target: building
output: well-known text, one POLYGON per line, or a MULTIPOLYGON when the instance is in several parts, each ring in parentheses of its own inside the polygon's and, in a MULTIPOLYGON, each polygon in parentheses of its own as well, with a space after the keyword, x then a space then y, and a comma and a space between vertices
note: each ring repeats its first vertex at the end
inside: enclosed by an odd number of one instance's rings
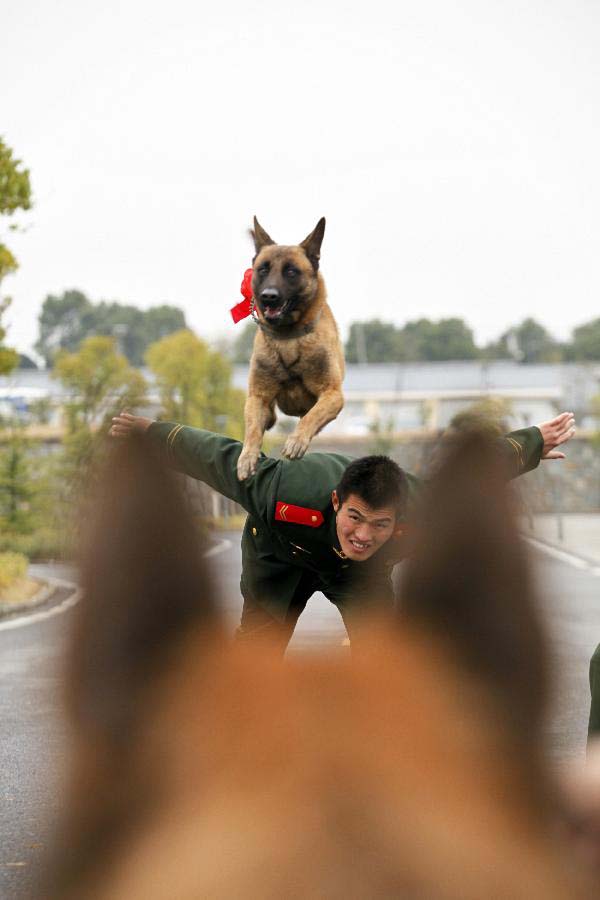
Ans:
MULTIPOLYGON (((482 399, 492 397, 508 401, 510 406, 509 426, 516 428, 546 420, 565 408, 575 412, 580 429, 597 428, 598 424, 591 413, 593 397, 600 395, 600 363, 525 365, 506 360, 493 361, 450 361, 446 362, 348 365, 344 384, 345 406, 339 417, 325 428, 328 435, 366 436, 377 427, 393 433, 408 431, 431 431, 445 428, 454 415, 482 399)), ((28 407, 33 399, 49 398, 55 411, 67 395, 64 388, 44 370, 21 369, 0 378, 0 415, 6 417, 11 413, 26 417, 28 407)), ((248 366, 234 366, 234 382, 237 387, 247 388, 248 366)), ((278 427, 280 431, 290 431, 293 420, 279 413, 278 427)), ((158 398, 150 389, 151 400, 158 409, 158 398)))
MULTIPOLYGON (((327 435, 363 436, 368 434, 375 426, 395 433, 405 431, 431 431, 445 428, 455 414, 466 409, 475 402, 492 397, 508 401, 510 405, 509 425, 514 428, 523 427, 552 418, 560 410, 574 410, 581 428, 597 427, 590 413, 592 397, 600 394, 600 364, 554 364, 522 365, 512 361, 456 361, 423 363, 348 365, 344 384, 345 406, 340 416, 326 427, 327 435)), ((234 372, 234 383, 244 389, 247 382, 247 366, 236 366, 234 372)), ((279 414, 281 430, 287 429, 286 417, 279 414)))

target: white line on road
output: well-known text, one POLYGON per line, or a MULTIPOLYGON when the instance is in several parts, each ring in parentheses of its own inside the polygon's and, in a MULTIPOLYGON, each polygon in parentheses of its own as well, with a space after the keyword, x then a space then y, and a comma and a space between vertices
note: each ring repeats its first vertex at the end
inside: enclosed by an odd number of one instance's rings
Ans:
POLYGON ((600 566, 597 566, 588 561, 566 551, 547 544, 531 537, 526 537, 526 540, 533 546, 549 555, 578 569, 584 570, 593 575, 600 576, 600 566))
MULTIPOLYGON (((51 617, 64 612, 75 605, 79 600, 81 596, 81 591, 77 589, 75 585, 67 585, 74 589, 74 593, 61 603, 54 606, 47 610, 31 613, 28 615, 0 622, 0 631, 13 629, 34 623, 51 617)), ((61 586, 66 586, 67 582, 63 582, 61 586)), ((52 580, 46 579, 50 582, 52 580)))
MULTIPOLYGON (((74 593, 61 603, 46 610, 31 613, 26 615, 0 622, 0 631, 13 629, 26 626, 62 613, 73 607, 81 599, 82 593, 75 584, 64 580, 47 577, 43 579, 49 584, 57 588, 65 588, 72 589, 74 593)), ((217 544, 204 554, 204 558, 213 557, 231 548, 231 541, 222 538, 217 544)))
POLYGON ((229 549, 232 545, 230 540, 226 539, 221 539, 217 545, 213 547, 203 555, 206 559, 217 555, 229 549))

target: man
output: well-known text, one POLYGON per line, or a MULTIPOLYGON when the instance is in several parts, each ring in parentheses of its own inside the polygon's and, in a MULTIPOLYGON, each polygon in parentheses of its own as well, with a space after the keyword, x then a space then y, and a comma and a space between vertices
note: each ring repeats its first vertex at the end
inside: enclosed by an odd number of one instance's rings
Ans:
MULTIPOLYGON (((390 612, 393 601, 390 569, 406 555, 403 546, 407 508, 419 487, 419 480, 401 469, 388 457, 372 456, 356 460, 338 454, 313 452, 298 461, 277 460, 261 454, 255 475, 240 483, 236 468, 242 444, 218 434, 168 422, 158 422, 124 412, 112 420, 111 435, 121 438, 135 432, 144 434, 149 443, 164 453, 173 467, 201 481, 240 504, 248 514, 242 537, 242 566, 241 587, 244 603, 238 637, 241 641, 269 636, 283 653, 309 597, 318 590, 337 606, 352 641, 366 616, 390 612)), ((573 414, 566 411, 549 422, 514 432, 498 440, 499 451, 506 457, 512 477, 534 469, 541 459, 565 458, 558 448, 574 434, 573 414)))
POLYGON ((591 658, 589 666, 589 678, 591 698, 588 731, 589 739, 600 737, 600 643, 596 648, 591 658))

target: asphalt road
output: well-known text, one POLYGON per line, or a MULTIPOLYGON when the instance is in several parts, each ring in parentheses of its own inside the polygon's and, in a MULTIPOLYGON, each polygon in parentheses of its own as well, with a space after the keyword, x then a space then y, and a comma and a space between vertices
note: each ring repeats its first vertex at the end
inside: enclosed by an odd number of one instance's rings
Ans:
MULTIPOLYGON (((0 711, 2 726, 0 738, 0 899, 11 900, 28 896, 60 810, 61 794, 61 774, 67 768, 65 726, 61 719, 61 662, 71 618, 68 609, 63 607, 42 618, 37 614, 0 621, 0 711)), ((547 618, 552 637, 557 700, 548 727, 548 746, 558 763, 583 754, 589 704, 587 668, 589 658, 600 637, 600 569, 582 566, 574 560, 533 549, 547 618)), ((312 600, 300 621, 289 652, 299 652, 329 644, 344 653, 344 630, 337 610, 321 594, 312 600)), ((240 565, 239 533, 223 535, 223 541, 214 551, 213 562, 221 587, 225 612, 234 628, 241 608, 238 585, 240 565)), ((64 569, 44 570, 58 577, 76 580, 74 572, 64 569)))

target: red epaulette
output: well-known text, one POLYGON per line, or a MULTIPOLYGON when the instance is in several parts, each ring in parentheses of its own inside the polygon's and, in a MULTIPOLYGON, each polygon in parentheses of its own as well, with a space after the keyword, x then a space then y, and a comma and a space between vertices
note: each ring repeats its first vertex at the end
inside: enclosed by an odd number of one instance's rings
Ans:
POLYGON ((296 524, 304 525, 315 528, 320 526, 324 521, 322 513, 318 510, 303 507, 285 503, 281 501, 277 501, 275 511, 275 520, 296 524))

